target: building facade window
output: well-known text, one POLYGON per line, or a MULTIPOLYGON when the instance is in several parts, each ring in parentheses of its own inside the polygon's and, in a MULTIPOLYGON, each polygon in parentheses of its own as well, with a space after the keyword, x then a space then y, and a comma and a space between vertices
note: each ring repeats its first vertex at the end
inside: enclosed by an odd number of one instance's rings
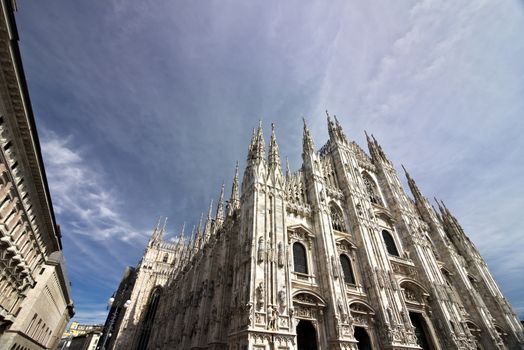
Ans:
POLYGON ((294 271, 299 273, 308 274, 307 257, 306 250, 304 246, 300 243, 296 241, 293 245, 294 271))
POLYGON ((382 205, 383 205, 382 201, 375 182, 368 173, 363 173, 363 177, 365 188, 371 202, 375 204, 382 205))
POLYGON ((161 293, 161 289, 162 288, 158 287, 153 290, 147 310, 145 316, 137 348, 137 350, 147 350, 152 327, 155 316, 157 310, 160 297, 161 293))
POLYGON ((383 238, 388 254, 399 257, 399 253, 392 235, 387 230, 383 230, 382 233, 383 238))
POLYGON ((340 262, 342 267, 343 275, 345 283, 352 284, 356 284, 352 266, 350 259, 344 254, 340 254, 340 262))
POLYGON ((333 229, 342 232, 347 232, 346 230, 345 223, 342 212, 335 203, 331 203, 330 208, 330 214, 332 226, 333 229))

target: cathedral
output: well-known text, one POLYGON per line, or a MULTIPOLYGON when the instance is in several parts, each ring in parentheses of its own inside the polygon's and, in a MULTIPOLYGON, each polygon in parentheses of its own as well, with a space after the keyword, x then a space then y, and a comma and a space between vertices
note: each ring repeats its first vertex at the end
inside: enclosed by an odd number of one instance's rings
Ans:
POLYGON ((348 140, 339 122, 328 115, 329 140, 318 151, 304 120, 302 166, 298 171, 282 170, 279 150, 273 125, 267 155, 262 127, 254 129, 241 184, 237 165, 229 201, 224 201, 224 185, 215 208, 210 204, 208 214, 187 238, 183 232, 173 241, 164 240, 165 225, 157 224, 135 272, 134 282, 112 333, 111 349, 128 349, 291 350, 338 349, 342 350, 399 349, 449 350, 454 349, 522 349, 524 343, 523 328, 511 306, 502 294, 483 259, 454 216, 441 201, 436 208, 425 198, 408 172, 404 169, 411 195, 405 193, 396 170, 375 138, 367 136, 369 155, 357 144, 348 140))

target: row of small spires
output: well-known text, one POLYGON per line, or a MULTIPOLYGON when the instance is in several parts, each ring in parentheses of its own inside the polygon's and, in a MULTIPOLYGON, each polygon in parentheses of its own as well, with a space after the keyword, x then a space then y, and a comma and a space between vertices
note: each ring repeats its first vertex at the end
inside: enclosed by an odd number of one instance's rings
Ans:
MULTIPOLYGON (((224 208, 224 183, 223 181, 214 220, 212 217, 213 200, 210 201, 206 223, 202 228, 203 212, 197 228, 193 227, 189 243, 194 249, 201 245, 209 238, 213 231, 220 227, 224 221, 225 217, 224 208)), ((265 159, 265 144, 261 120, 257 129, 253 128, 252 136, 248 150, 248 154, 247 158, 248 164, 251 162, 265 159)), ((275 133, 275 124, 271 124, 272 129, 267 161, 270 169, 276 169, 280 170, 280 155, 275 133)), ((330 139, 334 142, 348 143, 347 138, 338 119, 334 115, 334 123, 326 109, 328 128, 330 139)), ((239 206, 239 164, 237 160, 230 199, 226 206, 227 215, 230 216, 239 206)), ((391 163, 386 156, 381 146, 371 133, 371 138, 365 130, 369 150, 373 159, 381 159, 386 162, 391 163)), ((315 146, 305 119, 303 117, 303 153, 306 154, 315 150, 315 146)), ((415 182, 403 165, 402 166, 404 171, 411 191, 416 200, 424 200, 424 198, 415 182)), ((165 218, 163 227, 160 230, 160 217, 152 234, 151 241, 162 242, 167 222, 167 218, 165 218)), ((436 214, 442 218, 445 216, 458 223, 454 217, 442 201, 434 199, 439 208, 440 214, 433 208, 436 214)), ((178 243, 185 244, 185 222, 181 232, 178 236, 178 243)), ((290 176, 291 172, 289 167, 289 163, 286 156, 286 177, 290 176)))

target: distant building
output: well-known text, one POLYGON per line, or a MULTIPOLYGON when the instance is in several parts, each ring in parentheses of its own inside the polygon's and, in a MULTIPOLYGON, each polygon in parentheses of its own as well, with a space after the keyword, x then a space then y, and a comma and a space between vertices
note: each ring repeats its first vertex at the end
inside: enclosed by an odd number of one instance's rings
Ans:
POLYGON ((253 133, 241 187, 237 169, 229 202, 225 208, 223 186, 214 218, 210 208, 207 220, 196 229, 187 243, 181 234, 177 242, 166 242, 163 237, 164 230, 157 225, 136 271, 136 279, 127 310, 117 335, 116 349, 142 350, 149 349, 310 350, 323 349, 356 350, 385 349, 467 350, 520 349, 524 342, 522 325, 508 302, 502 294, 479 252, 450 211, 439 201, 437 211, 421 193, 414 180, 405 172, 412 197, 402 187, 398 173, 376 140, 368 137, 369 156, 357 144, 348 140, 339 123, 328 118, 329 141, 318 151, 315 147, 309 130, 304 122, 302 165, 298 172, 282 171, 279 150, 273 129, 267 157, 262 128, 253 133))
POLYGON ((127 267, 124 273, 118 288, 114 295, 110 298, 110 309, 105 323, 103 327, 103 334, 99 344, 99 350, 112 349, 113 347, 114 341, 116 337, 116 333, 120 327, 120 325, 129 302, 136 278, 135 268, 131 267, 127 267))
POLYGON ((0 349, 54 349, 74 311, 71 297, 70 286, 63 259, 60 229, 56 223, 48 188, 38 137, 19 52, 17 30, 14 17, 15 1, 0 0, 0 190, 0 349))
POLYGON ((102 324, 82 324, 75 321, 70 323, 70 325, 68 329, 64 332, 62 337, 64 338, 69 337, 73 337, 86 334, 86 333, 93 332, 102 332, 104 325, 102 324))
POLYGON ((79 335, 67 337, 62 339, 55 350, 94 350, 98 349, 99 341, 102 334, 100 331, 90 331, 79 335))

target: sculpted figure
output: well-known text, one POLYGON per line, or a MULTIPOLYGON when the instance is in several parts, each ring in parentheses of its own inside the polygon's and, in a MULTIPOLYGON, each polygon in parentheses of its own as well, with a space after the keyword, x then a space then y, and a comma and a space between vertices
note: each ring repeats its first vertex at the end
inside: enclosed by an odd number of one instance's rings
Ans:
POLYGON ((287 306, 286 302, 286 298, 287 294, 286 293, 285 286, 283 286, 281 290, 278 293, 278 299, 280 307, 283 309, 287 306))
POLYGON ((258 242, 257 261, 259 263, 260 263, 264 261, 265 253, 265 247, 264 240, 262 236, 261 235, 258 242))
POLYGON ((278 251, 277 255, 278 261, 278 265, 279 267, 283 267, 284 265, 284 257, 283 246, 282 242, 279 242, 278 245, 278 251))
POLYGON ((264 283, 260 282, 256 290, 257 302, 257 306, 259 310, 263 307, 264 301, 264 289, 263 284, 264 283))

